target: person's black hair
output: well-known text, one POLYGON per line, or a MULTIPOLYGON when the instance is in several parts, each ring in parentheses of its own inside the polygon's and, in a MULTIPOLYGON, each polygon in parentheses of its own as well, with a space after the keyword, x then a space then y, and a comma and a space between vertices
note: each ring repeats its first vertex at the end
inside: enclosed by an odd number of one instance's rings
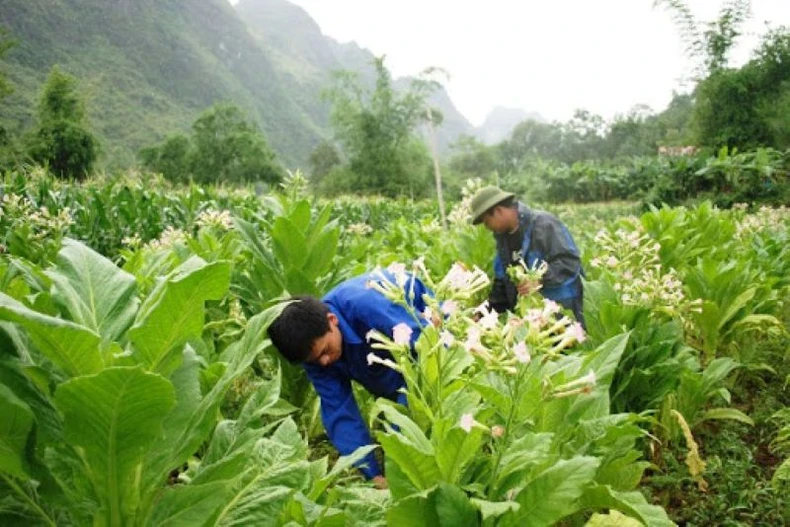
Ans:
POLYGON ((291 362, 304 362, 308 357, 315 341, 331 330, 327 316, 329 309, 325 304, 315 297, 304 295, 292 297, 288 300, 289 304, 285 307, 280 315, 273 321, 268 330, 268 334, 273 344, 284 357, 291 362))

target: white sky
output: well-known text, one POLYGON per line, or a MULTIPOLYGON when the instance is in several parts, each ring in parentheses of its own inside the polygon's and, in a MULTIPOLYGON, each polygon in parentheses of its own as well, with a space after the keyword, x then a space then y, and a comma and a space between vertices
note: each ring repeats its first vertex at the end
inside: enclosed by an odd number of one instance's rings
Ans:
MULTIPOLYGON (((415 74, 429 66, 440 66, 451 75, 446 87, 457 108, 475 125, 479 125, 494 106, 516 107, 538 112, 548 120, 568 120, 576 108, 585 108, 608 119, 642 102, 657 111, 666 107, 674 89, 685 91, 680 82, 691 74, 691 64, 686 58, 678 31, 665 8, 653 8, 653 0, 490 0, 470 2, 459 0, 290 0, 304 8, 320 26, 323 33, 343 42, 354 41, 378 55, 387 54, 386 64, 396 77, 415 74)), ((790 0, 752 0, 752 14, 732 58, 733 66, 745 62, 763 34, 766 20, 771 26, 790 25, 790 0)), ((714 20, 724 0, 687 0, 699 21, 714 20)))

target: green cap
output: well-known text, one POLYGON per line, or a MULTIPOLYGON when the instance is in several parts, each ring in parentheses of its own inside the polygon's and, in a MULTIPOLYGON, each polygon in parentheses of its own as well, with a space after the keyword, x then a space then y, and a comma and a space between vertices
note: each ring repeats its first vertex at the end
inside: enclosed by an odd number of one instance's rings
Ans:
POLYGON ((474 225, 481 223, 482 217, 485 212, 499 203, 515 196, 515 193, 506 192, 495 186, 487 186, 478 190, 473 197, 471 203, 471 210, 472 222, 474 225))

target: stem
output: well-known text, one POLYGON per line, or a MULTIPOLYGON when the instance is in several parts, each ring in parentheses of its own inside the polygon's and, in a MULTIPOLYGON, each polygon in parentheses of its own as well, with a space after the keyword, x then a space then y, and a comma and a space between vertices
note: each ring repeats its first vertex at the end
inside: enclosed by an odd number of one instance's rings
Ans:
POLYGON ((37 512, 46 522, 49 525, 53 527, 57 527, 55 522, 49 516, 29 495, 14 482, 14 480, 4 475, 0 474, 7 484, 23 498, 33 510, 37 512))
MULTIPOLYGON (((505 423, 504 433, 501 439, 502 445, 504 445, 510 433, 511 427, 515 412, 516 407, 518 403, 518 386, 520 386, 525 372, 528 368, 528 366, 518 374, 515 383, 508 383, 509 393, 513 402, 510 407, 510 410, 505 423)), ((495 487, 496 479, 504 448, 505 447, 501 446, 497 449, 491 480, 491 485, 489 488, 488 498, 492 500, 498 499, 493 494, 495 487)))

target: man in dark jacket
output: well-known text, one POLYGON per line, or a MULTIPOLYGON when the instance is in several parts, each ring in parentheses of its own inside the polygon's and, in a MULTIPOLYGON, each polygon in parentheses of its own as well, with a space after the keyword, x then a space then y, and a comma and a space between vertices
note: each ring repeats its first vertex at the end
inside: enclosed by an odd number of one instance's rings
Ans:
POLYGON ((528 281, 515 285, 507 275, 506 268, 522 261, 530 268, 546 263, 547 269, 540 283, 540 291, 543 296, 571 310, 584 327, 582 271, 579 251, 568 229, 556 216, 544 211, 532 210, 516 199, 514 194, 492 186, 482 187, 474 196, 471 203, 473 224, 483 223, 494 235, 496 241, 495 276, 489 298, 490 307, 500 312, 514 309, 519 295, 531 294, 539 285, 528 281))
MULTIPOLYGON (((401 285, 412 308, 421 313, 425 308, 423 295, 431 293, 420 280, 406 273, 396 276, 386 271, 375 271, 341 283, 320 300, 309 296, 293 297, 281 314, 270 326, 268 333, 274 345, 287 360, 302 364, 320 399, 322 420, 328 436, 341 455, 348 455, 360 447, 374 443, 353 395, 351 381, 358 382, 373 395, 406 404, 406 396, 398 391, 406 385, 401 374, 381 362, 393 358, 388 352, 372 348, 367 336, 373 329, 394 339, 408 339, 412 349, 426 321, 418 321, 406 307, 391 301, 375 288, 370 288, 370 282, 386 280, 401 285), (372 360, 367 356, 372 353, 376 356, 372 360)), ((374 454, 370 453, 361 461, 360 470, 380 488, 386 488, 386 481, 374 454)))

